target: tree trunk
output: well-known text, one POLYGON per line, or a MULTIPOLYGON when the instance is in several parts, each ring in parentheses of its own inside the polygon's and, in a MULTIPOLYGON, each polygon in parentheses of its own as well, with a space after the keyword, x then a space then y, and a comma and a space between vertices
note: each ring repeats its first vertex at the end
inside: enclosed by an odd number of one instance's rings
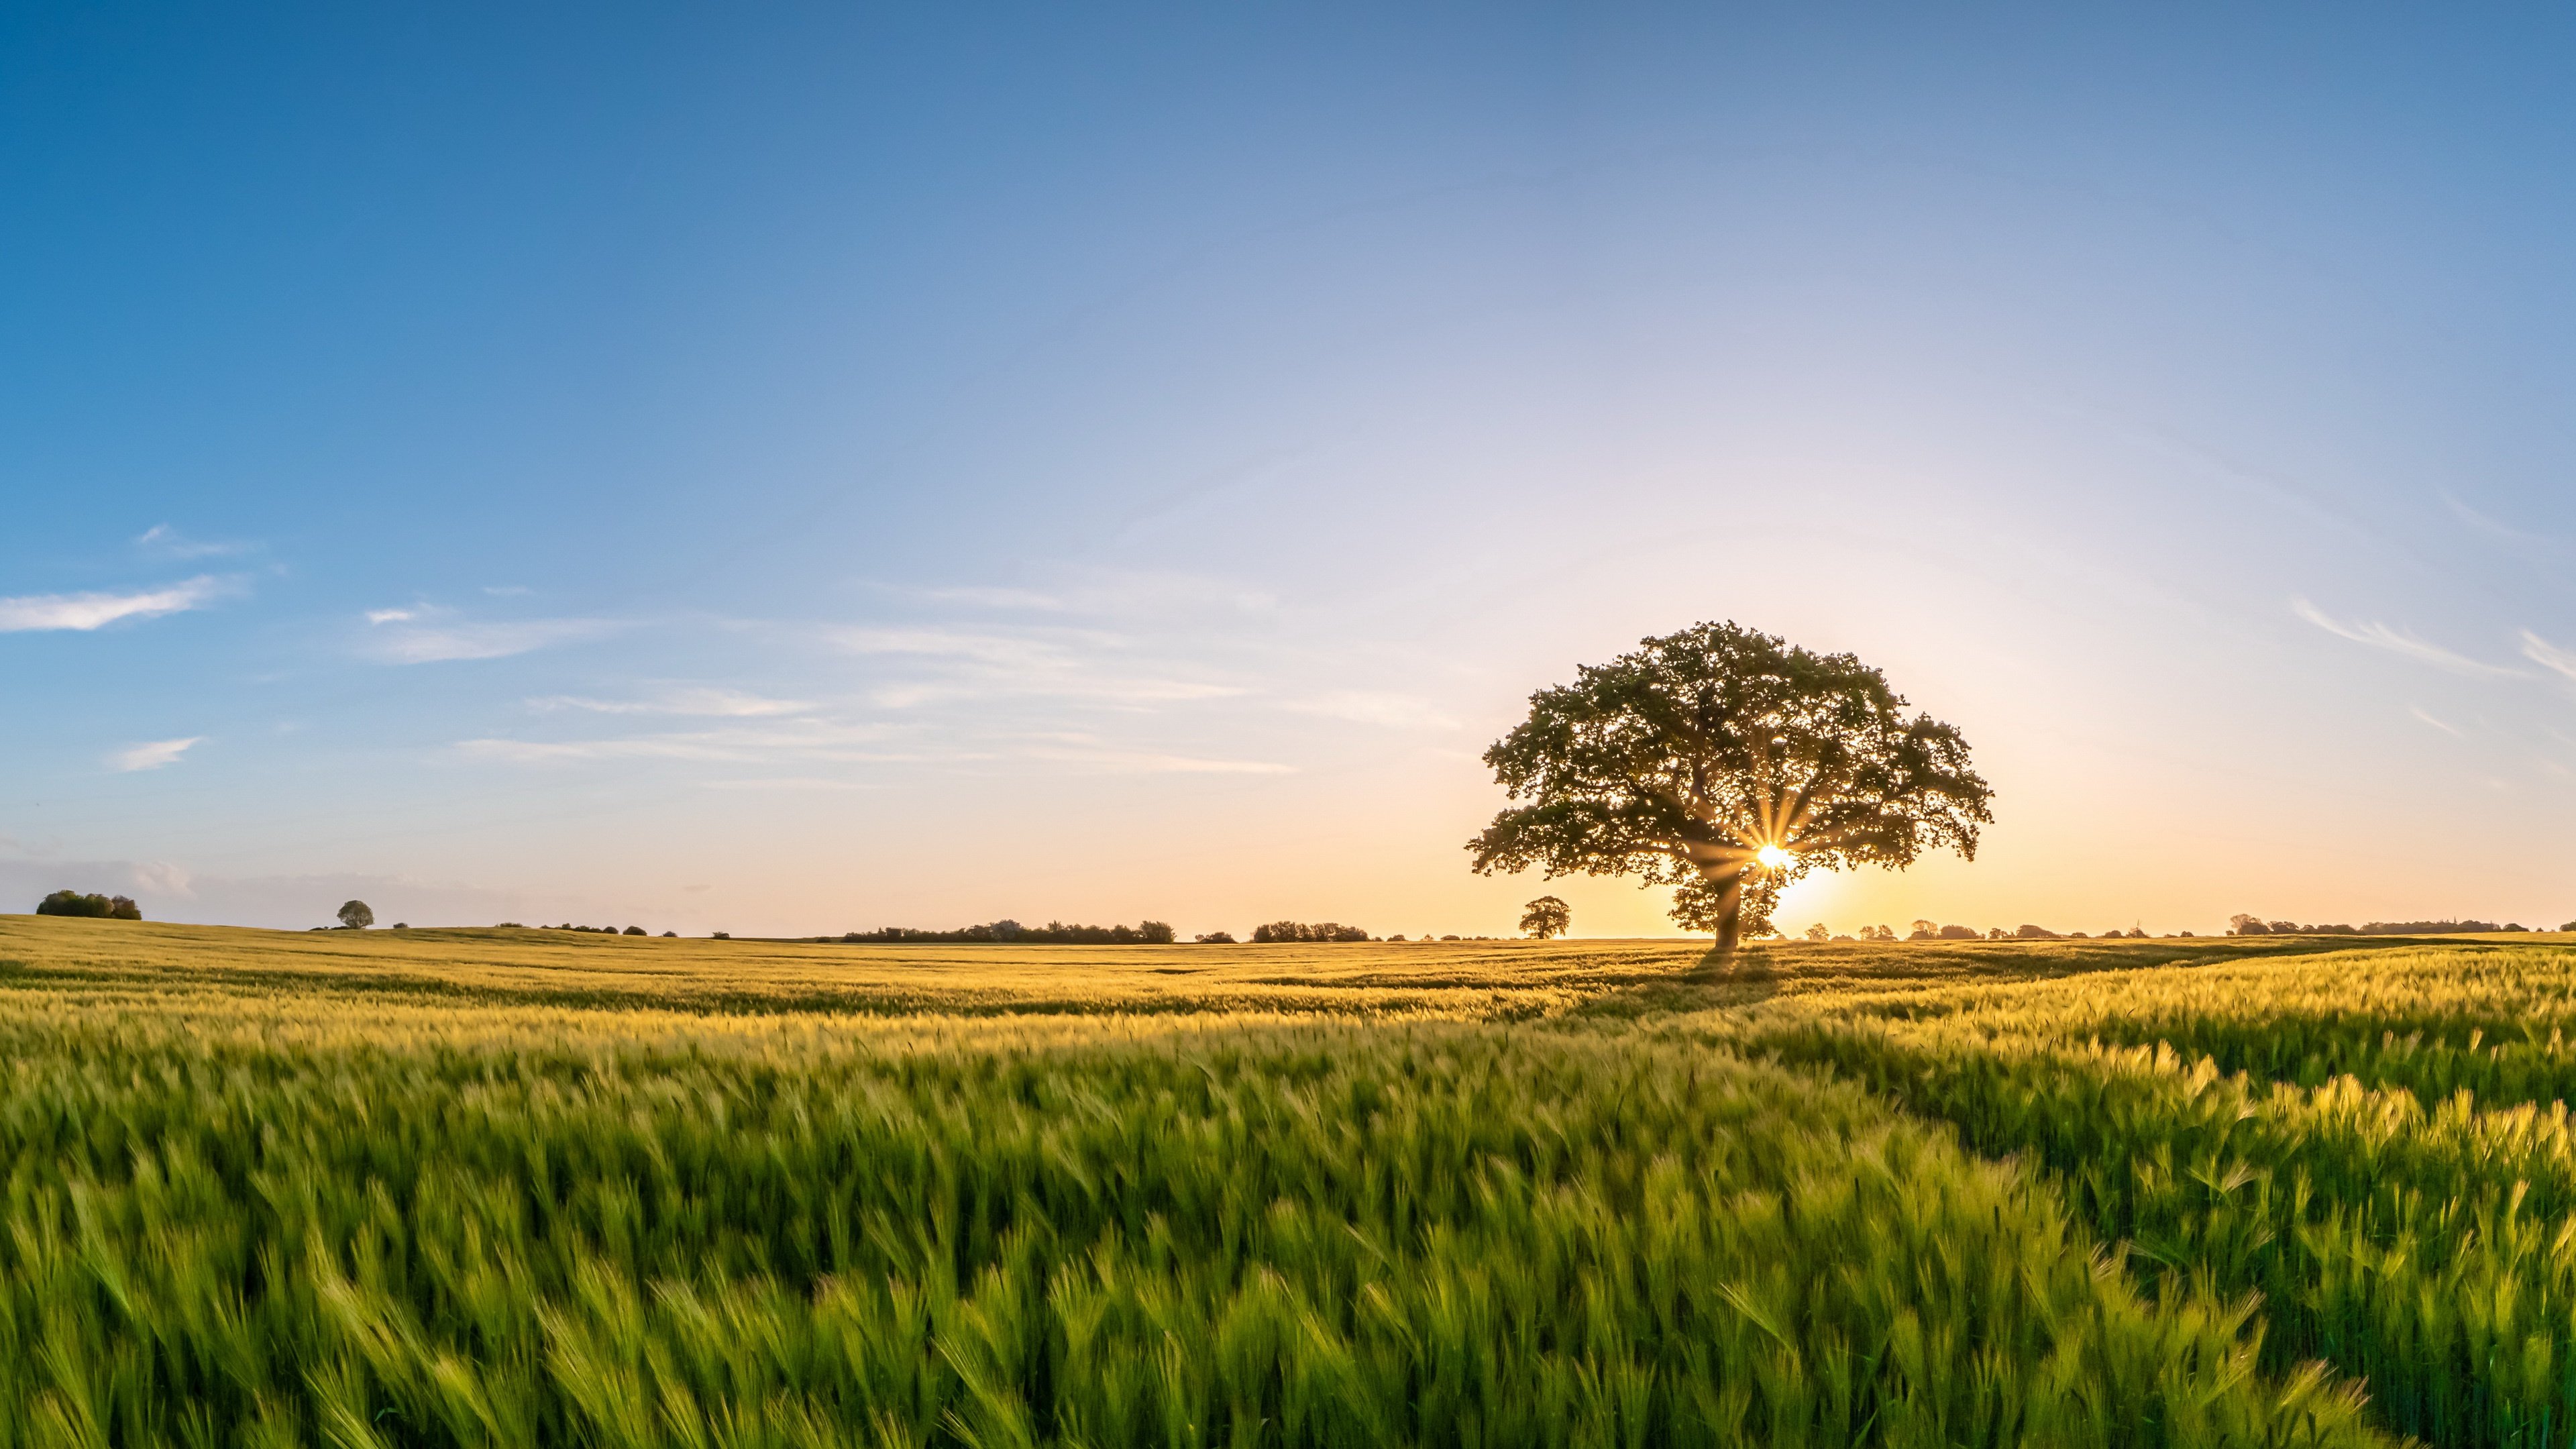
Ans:
POLYGON ((1743 893, 1741 867, 1723 879, 1720 889, 1720 915, 1716 929, 1715 952, 1722 956, 1732 955, 1740 942, 1743 893))

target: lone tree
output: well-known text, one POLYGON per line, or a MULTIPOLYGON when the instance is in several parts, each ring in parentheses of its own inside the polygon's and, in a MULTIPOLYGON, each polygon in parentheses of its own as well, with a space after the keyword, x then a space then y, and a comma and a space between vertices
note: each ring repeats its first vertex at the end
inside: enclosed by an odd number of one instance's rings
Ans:
POLYGON ((1529 902, 1519 924, 1523 931, 1536 939, 1547 940, 1564 934, 1570 926, 1570 908, 1563 900, 1548 894, 1529 902))
POLYGON ((337 913, 337 917, 343 928, 355 930, 362 930, 373 925, 374 917, 372 910, 364 901, 351 900, 344 903, 337 913))
POLYGON ((1478 874, 1541 867, 1545 874, 1631 874, 1677 888, 1672 916, 1685 926, 1714 933, 1720 952, 1732 951, 1745 933, 1767 934, 1779 890, 1814 867, 1907 866, 1925 849, 1947 846, 1972 859, 1979 825, 1990 821, 1990 786, 1969 768, 1968 747, 1955 728, 1907 709, 1880 673, 1847 654, 1819 655, 1728 621, 1650 639, 1607 664, 1582 667, 1576 682, 1535 692, 1528 718, 1484 754, 1485 762, 1514 801, 1468 847, 1478 874))

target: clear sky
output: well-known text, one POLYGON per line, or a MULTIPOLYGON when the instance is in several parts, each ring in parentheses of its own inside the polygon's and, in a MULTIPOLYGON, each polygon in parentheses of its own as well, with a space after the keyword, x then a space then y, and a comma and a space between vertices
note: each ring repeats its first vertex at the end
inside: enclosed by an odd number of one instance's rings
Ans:
POLYGON ((1866 660, 1969 739, 1998 799, 1979 859, 1802 883, 1781 920, 2217 930, 2237 910, 2310 921, 2471 914, 2555 926, 2576 908, 2576 22, 2540 7, 1000 7, 600 6, 11 6, 0 35, 0 910, 59 886, 134 893, 152 917, 308 926, 359 894, 387 921, 570 920, 745 933, 1157 916, 1192 932, 1286 917, 1501 935, 1543 888, 1573 902, 1577 935, 1669 932, 1660 891, 1471 876, 1462 845, 1502 802, 1477 757, 1538 686, 1692 620, 1729 618, 1866 660))

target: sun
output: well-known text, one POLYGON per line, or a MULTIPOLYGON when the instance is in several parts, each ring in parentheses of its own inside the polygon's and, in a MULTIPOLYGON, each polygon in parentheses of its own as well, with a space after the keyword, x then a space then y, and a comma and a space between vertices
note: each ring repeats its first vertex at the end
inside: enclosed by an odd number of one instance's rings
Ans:
POLYGON ((1767 869, 1777 870, 1790 863, 1793 858, 1790 852, 1775 844, 1765 844, 1755 854, 1756 860, 1767 869))

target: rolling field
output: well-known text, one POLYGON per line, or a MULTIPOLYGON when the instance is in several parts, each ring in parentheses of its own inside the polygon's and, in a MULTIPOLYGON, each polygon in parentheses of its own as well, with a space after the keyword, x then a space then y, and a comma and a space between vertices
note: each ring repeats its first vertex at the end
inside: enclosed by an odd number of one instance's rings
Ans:
POLYGON ((0 1445, 2010 1444, 2564 1444, 2576 1439, 2576 1148, 2561 1101, 2575 1072, 2576 944, 2560 938, 2198 940, 1760 947, 1719 971, 1685 942, 1016 948, 687 941, 527 931, 286 933, 0 916, 0 1445))

